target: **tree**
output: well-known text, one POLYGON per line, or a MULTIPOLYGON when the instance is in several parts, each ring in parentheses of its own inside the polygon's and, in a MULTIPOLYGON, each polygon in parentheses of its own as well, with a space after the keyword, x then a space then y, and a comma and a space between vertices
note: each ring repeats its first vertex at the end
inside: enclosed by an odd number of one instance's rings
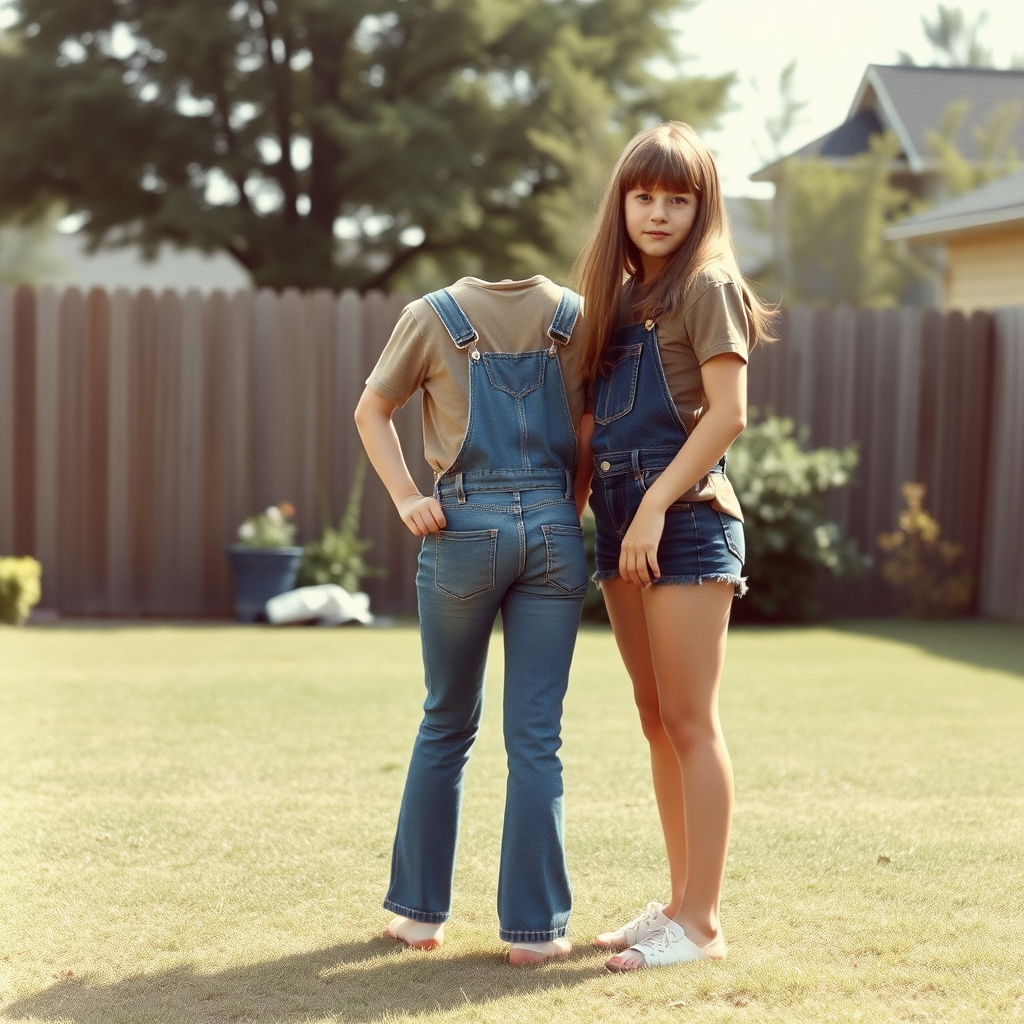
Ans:
POLYGON ((678 69, 680 56, 663 20, 688 0, 17 0, 9 50, 0 55, 0 220, 62 200, 85 217, 91 243, 138 245, 150 254, 164 241, 231 253, 259 285, 370 288, 444 279, 465 271, 493 277, 563 269, 586 229, 599 183, 622 137, 653 118, 678 117, 699 125, 711 123, 724 105, 732 78, 662 77, 650 69, 657 58, 678 69))
MULTIPOLYGON (((922 15, 921 22, 924 35, 932 50, 933 64, 941 66, 990 68, 994 66, 993 51, 981 42, 981 32, 988 20, 988 12, 981 10, 973 22, 969 22, 962 9, 958 7, 947 7, 940 3, 932 20, 922 15)), ((915 65, 916 61, 909 52, 900 49, 898 56, 901 64, 915 65)), ((1011 67, 1024 67, 1024 55, 1018 54, 1011 59, 1011 67)))
POLYGON ((927 133, 926 138, 939 163, 945 194, 952 196, 960 195, 989 181, 1010 174, 1019 168, 1020 162, 1016 149, 1010 140, 1014 129, 1022 113, 1022 103, 1009 102, 996 105, 981 124, 973 128, 978 150, 978 159, 971 161, 958 147, 955 140, 970 110, 970 102, 963 100, 950 105, 938 130, 927 133))
POLYGON ((901 150, 893 132, 872 136, 868 151, 851 158, 845 167, 837 167, 818 157, 787 160, 783 173, 784 227, 787 244, 784 296, 789 301, 889 305, 897 303, 900 293, 914 277, 928 272, 922 263, 882 236, 886 226, 914 209, 915 201, 908 191, 892 184, 889 167, 901 150))
MULTIPOLYGON (((933 21, 922 15, 921 23, 926 38, 932 49, 936 64, 955 67, 992 67, 992 51, 980 42, 980 33, 988 18, 988 12, 981 11, 973 23, 969 23, 961 8, 949 7, 939 3, 933 21)), ((899 52, 901 63, 915 64, 913 57, 904 50, 899 52)))

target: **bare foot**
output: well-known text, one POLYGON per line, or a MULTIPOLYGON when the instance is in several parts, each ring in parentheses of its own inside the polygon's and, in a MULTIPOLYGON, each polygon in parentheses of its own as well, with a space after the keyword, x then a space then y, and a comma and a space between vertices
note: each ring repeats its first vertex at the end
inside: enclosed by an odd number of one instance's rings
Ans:
POLYGON ((521 966, 537 964, 567 956, 571 950, 571 942, 563 937, 551 941, 536 943, 512 943, 509 952, 509 958, 511 966, 521 966))
POLYGON ((605 963, 605 967, 614 972, 622 972, 641 969, 647 966, 644 956, 640 951, 629 948, 609 958, 605 963))
POLYGON ((444 937, 444 923, 436 924, 420 922, 401 916, 397 916, 389 922, 385 929, 385 933, 392 938, 414 949, 427 951, 437 949, 442 945, 444 937))

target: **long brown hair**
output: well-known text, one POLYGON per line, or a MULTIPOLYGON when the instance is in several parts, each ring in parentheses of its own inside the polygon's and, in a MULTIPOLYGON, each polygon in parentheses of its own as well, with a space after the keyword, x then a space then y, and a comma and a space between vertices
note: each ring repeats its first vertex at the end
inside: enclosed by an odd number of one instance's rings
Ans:
POLYGON ((637 320, 660 320, 680 303, 687 285, 696 274, 712 264, 721 265, 740 286, 747 314, 754 328, 754 340, 772 340, 771 327, 774 311, 761 302, 745 282, 737 266, 717 170, 713 157, 695 131, 684 122, 670 121, 641 131, 629 141, 617 163, 599 209, 592 235, 575 263, 574 277, 586 303, 575 343, 580 346, 579 357, 588 377, 593 378, 599 370, 605 345, 616 325, 624 278, 633 278, 640 287, 633 289, 633 314, 637 320), (627 235, 623 197, 635 188, 695 194, 699 205, 690 234, 653 281, 643 282, 640 252, 627 235))

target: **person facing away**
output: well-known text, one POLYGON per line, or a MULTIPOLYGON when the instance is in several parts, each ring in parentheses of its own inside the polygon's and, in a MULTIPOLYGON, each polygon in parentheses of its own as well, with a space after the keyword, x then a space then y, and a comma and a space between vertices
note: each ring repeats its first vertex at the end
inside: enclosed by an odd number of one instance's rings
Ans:
POLYGON ((592 469, 597 572, 617 644, 630 679, 650 753, 655 793, 668 859, 671 894, 666 904, 654 901, 635 919, 595 938, 595 946, 620 951, 605 963, 615 971, 726 957, 719 904, 733 802, 732 768, 718 718, 718 696, 731 602, 745 591, 742 512, 725 472, 725 453, 746 422, 746 363, 749 348, 769 331, 771 314, 748 289, 736 267, 715 161, 692 127, 671 121, 638 133, 627 145, 613 173, 590 240, 576 266, 586 310, 577 339, 593 383, 590 408, 582 427, 584 450, 581 486, 592 469))
POLYGON ((416 582, 426 686, 424 714, 413 749, 398 820, 385 908, 396 914, 385 930, 392 937, 419 950, 440 947, 450 909, 463 776, 481 718, 486 653, 496 616, 501 612, 505 655, 503 722, 508 774, 497 896, 500 939, 510 943, 511 964, 533 963, 567 954, 571 895, 563 847, 563 793, 559 755, 561 710, 589 575, 575 490, 579 431, 587 390, 573 338, 579 310, 578 295, 539 276, 528 280, 490 283, 468 277, 407 306, 369 379, 354 416, 367 453, 408 529, 422 539, 416 582), (436 477, 431 495, 420 494, 405 461, 391 415, 420 389, 423 394, 424 451, 436 477))

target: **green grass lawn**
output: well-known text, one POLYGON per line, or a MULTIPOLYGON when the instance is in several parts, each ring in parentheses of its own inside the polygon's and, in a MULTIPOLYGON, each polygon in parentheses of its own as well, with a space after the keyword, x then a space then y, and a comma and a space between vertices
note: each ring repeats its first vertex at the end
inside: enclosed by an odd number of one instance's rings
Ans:
POLYGON ((665 892, 666 874, 643 741, 610 633, 582 632, 564 718, 568 857, 576 895, 571 931, 577 947, 568 961, 517 972, 506 964, 493 910, 505 770, 500 738, 501 642, 492 646, 487 713, 467 782, 454 911, 443 950, 433 955, 401 950, 380 937, 393 827, 422 695, 416 630, 70 626, 0 630, 0 1020, 90 1023, 212 1021, 629 1022, 1024 1021, 1024 628, 992 624, 847 623, 831 628, 737 630, 732 636, 721 709, 737 775, 737 807, 722 910, 731 953, 727 962, 611 976, 588 940, 665 892))

